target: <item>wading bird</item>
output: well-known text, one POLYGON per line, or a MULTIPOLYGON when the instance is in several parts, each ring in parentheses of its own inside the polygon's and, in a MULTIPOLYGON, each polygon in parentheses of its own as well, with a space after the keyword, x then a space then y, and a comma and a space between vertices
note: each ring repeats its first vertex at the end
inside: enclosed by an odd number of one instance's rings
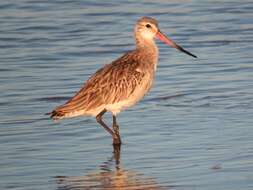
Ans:
POLYGON ((155 43, 154 39, 159 39, 172 47, 177 49, 191 56, 196 58, 196 56, 187 51, 167 37, 159 30, 157 21, 155 19, 148 17, 143 17, 136 22, 134 29, 134 33, 136 45, 136 49, 125 54, 121 57, 111 63, 106 65, 93 74, 76 94, 68 101, 64 104, 55 108, 50 114, 52 119, 56 120, 64 118, 68 118, 77 116, 88 115, 96 117, 97 122, 107 131, 111 134, 113 140, 113 144, 117 145, 121 144, 121 140, 118 126, 116 120, 116 115, 121 111, 135 104, 144 97, 144 96, 151 88, 155 75, 158 59, 158 49, 155 43), (106 123, 102 120, 102 116, 108 111, 112 113, 113 120, 112 129, 106 125, 106 123))

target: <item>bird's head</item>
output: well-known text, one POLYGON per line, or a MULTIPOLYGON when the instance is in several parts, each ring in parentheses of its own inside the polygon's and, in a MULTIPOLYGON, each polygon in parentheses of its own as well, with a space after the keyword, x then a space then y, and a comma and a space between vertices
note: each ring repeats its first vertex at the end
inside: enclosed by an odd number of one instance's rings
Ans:
POLYGON ((154 37, 156 39, 158 39, 174 48, 178 49, 178 50, 191 56, 195 58, 197 58, 198 57, 194 55, 183 48, 174 42, 169 38, 161 32, 158 26, 158 22, 154 19, 150 17, 142 17, 142 18, 138 20, 135 26, 135 36, 137 40, 137 41, 141 41, 146 42, 153 41, 154 37))

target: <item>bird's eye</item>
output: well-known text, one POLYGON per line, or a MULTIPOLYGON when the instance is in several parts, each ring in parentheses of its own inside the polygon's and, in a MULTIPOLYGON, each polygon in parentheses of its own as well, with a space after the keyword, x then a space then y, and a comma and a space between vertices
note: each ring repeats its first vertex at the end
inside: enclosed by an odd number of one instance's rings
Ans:
POLYGON ((151 28, 151 25, 150 24, 146 24, 146 28, 151 28))

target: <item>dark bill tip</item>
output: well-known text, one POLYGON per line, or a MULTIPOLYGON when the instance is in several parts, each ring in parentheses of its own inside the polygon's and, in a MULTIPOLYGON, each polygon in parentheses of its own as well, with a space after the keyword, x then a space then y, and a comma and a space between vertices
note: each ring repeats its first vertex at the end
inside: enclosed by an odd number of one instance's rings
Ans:
POLYGON ((184 49, 180 46, 178 46, 177 49, 180 50, 180 51, 185 53, 195 58, 199 58, 197 56, 184 49))

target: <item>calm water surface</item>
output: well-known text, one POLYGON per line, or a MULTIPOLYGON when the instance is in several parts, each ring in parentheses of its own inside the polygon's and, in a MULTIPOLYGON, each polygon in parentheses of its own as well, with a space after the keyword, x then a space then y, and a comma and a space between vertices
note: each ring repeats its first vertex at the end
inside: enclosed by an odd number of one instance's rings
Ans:
MULTIPOLYGON (((126 1, 67 1, 56 1, 13 0, 0 2, 0 91, 0 189, 34 190, 104 189, 191 189, 248 190, 253 189, 253 65, 253 1, 186 1, 126 1), (160 56, 155 85, 150 93, 137 105, 119 115, 118 120, 120 124, 123 144, 120 151, 113 153, 110 136, 96 123, 94 118, 85 117, 53 122, 44 115, 58 105, 63 103, 76 92, 87 78, 100 67, 118 57, 124 52, 134 48, 133 25, 140 16, 152 16, 159 20, 161 30, 184 47, 200 57, 196 60, 159 42, 160 56)), ((108 113, 105 118, 109 124, 112 117, 108 113)))

